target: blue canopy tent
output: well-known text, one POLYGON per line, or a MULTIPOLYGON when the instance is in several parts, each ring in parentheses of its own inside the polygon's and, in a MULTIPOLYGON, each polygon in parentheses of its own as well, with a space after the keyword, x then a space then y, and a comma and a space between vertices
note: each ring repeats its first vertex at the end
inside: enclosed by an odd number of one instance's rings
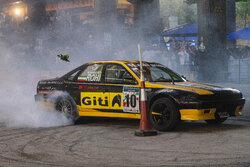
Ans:
POLYGON ((190 24, 192 25, 187 25, 179 27, 178 28, 166 31, 165 30, 162 34, 163 36, 176 37, 197 37, 198 31, 198 26, 195 24, 190 24))
MULTIPOLYGON (((189 41, 197 41, 198 39, 198 37, 197 36, 194 36, 190 37, 176 37, 177 40, 182 41, 184 40, 189 41)), ((170 42, 173 38, 174 37, 170 37, 170 42)))
POLYGON ((238 39, 246 40, 250 40, 250 26, 246 27, 242 29, 235 32, 231 33, 227 35, 227 39, 235 40, 238 39))
POLYGON ((197 41, 198 39, 197 35, 198 33, 198 26, 195 24, 190 24, 192 25, 188 25, 177 27, 177 28, 162 32, 162 36, 157 35, 152 38, 153 43, 161 43, 159 44, 164 45, 164 38, 162 37, 169 37, 169 41, 170 41, 174 38, 172 37, 176 37, 177 40, 184 41, 182 40, 191 41, 197 41))

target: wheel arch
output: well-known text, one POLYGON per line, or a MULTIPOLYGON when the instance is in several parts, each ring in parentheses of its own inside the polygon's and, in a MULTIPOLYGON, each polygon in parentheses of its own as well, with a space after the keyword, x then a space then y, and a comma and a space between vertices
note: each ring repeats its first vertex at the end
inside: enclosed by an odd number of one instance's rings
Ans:
POLYGON ((176 128, 180 120, 180 114, 178 105, 177 105, 175 100, 170 95, 166 94, 161 94, 154 96, 154 97, 152 101, 149 116, 150 114, 150 119, 152 126, 156 129, 160 131, 171 131, 176 128), (154 107, 160 105, 162 106, 162 103, 164 107, 168 108, 166 112, 165 108, 159 111, 154 107), (159 115, 154 113, 159 113, 161 115, 159 115), (167 118, 167 122, 166 120, 167 118))
POLYGON ((149 105, 148 104, 149 108, 150 109, 155 100, 156 101, 157 99, 164 98, 170 98, 174 103, 177 107, 179 110, 179 104, 175 98, 169 94, 165 93, 158 93, 160 94, 156 94, 150 98, 149 105))

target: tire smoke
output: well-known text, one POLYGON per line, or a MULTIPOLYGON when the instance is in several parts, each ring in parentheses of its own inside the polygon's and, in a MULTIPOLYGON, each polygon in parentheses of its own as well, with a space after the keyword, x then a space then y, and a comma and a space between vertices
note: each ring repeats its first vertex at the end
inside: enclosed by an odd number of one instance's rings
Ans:
POLYGON ((1 99, 0 102, 1 109, 0 110, 0 122, 7 126, 14 127, 46 127, 67 125, 73 123, 67 119, 65 115, 56 111, 49 111, 41 107, 35 103, 34 98, 36 87, 37 82, 40 78, 34 74, 29 71, 25 70, 25 69, 29 64, 21 61, 19 57, 20 53, 18 54, 13 54, 4 43, 0 43, 0 48, 1 52, 0 55, 2 60, 0 63, 0 74, 1 78, 0 87, 1 85, 0 94, 1 99))
MULTIPOLYGON (((0 38, 0 74, 1 78, 0 101, 0 122, 7 126, 18 127, 44 127, 68 125, 71 123, 66 116, 55 111, 47 111, 36 104, 34 98, 37 82, 42 79, 49 79, 57 76, 61 76, 67 72, 83 64, 91 61, 110 60, 128 59, 133 60, 138 60, 137 39, 136 32, 127 31, 127 27, 118 19, 117 15, 109 14, 110 12, 101 13, 95 12, 95 18, 93 24, 84 24, 79 20, 76 21, 71 19, 69 12, 61 10, 56 10, 53 16, 55 20, 40 27, 25 21, 15 32, 14 29, 9 29, 6 38, 0 38), (64 62, 57 59, 57 54, 69 54, 70 63, 64 62)), ((96 1, 99 5, 99 11, 107 11, 111 7, 115 13, 117 5, 109 6, 105 1, 96 1)), ((163 61, 155 57, 153 52, 150 57, 144 59, 156 60, 162 63, 163 61)), ((154 22, 155 18, 153 17, 149 20, 147 17, 147 21, 151 26, 150 22, 154 22)), ((42 20, 32 18, 34 22, 42 20)))

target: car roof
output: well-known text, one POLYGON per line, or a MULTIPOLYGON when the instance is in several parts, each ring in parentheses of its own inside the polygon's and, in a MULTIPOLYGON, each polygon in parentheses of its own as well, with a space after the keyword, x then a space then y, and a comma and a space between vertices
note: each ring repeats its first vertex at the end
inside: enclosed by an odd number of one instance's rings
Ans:
MULTIPOLYGON (((139 61, 137 60, 107 60, 103 61, 98 61, 90 62, 87 64, 100 63, 139 63, 139 61)), ((143 61, 143 63, 155 63, 153 62, 143 61)))

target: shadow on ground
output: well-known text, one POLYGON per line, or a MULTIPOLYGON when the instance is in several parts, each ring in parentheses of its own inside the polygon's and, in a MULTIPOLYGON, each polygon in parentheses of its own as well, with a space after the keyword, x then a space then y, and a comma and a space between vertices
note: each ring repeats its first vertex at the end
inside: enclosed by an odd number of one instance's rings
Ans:
POLYGON ((179 124, 179 126, 174 130, 177 132, 183 132, 200 133, 206 133, 215 132, 228 131, 240 129, 245 128, 246 126, 241 124, 237 124, 237 121, 234 122, 230 121, 226 121, 222 124, 216 125, 210 125, 205 122, 205 121, 187 122, 189 121, 184 122, 184 121, 179 124))
MULTIPOLYGON (((199 133, 207 133, 214 132, 227 131, 241 129, 246 127, 248 126, 240 124, 238 120, 229 120, 219 125, 209 125, 204 121, 180 121, 180 122, 176 129, 173 130, 173 132, 180 132, 199 133)), ((140 121, 140 120, 127 119, 113 118, 81 118, 77 123, 78 126, 84 125, 91 126, 96 126, 111 127, 124 128, 132 129, 136 130, 139 129, 140 121)), ((168 132, 160 132, 163 133, 170 133, 168 132)))

